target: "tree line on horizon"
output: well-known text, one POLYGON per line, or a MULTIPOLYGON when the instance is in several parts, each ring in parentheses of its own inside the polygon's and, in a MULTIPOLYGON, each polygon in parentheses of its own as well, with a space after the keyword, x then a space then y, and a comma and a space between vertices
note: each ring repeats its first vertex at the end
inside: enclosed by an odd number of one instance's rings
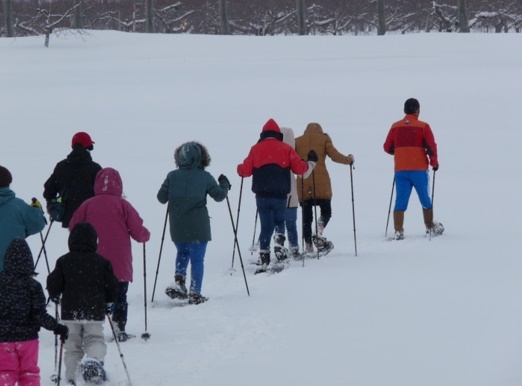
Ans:
POLYGON ((29 36, 48 34, 57 29, 98 30, 115 30, 129 32, 213 34, 232 35, 383 35, 387 33, 442 32, 520 32, 522 21, 522 0, 305 0, 1 0, 0 16, 4 23, 0 27, 0 37, 29 36))

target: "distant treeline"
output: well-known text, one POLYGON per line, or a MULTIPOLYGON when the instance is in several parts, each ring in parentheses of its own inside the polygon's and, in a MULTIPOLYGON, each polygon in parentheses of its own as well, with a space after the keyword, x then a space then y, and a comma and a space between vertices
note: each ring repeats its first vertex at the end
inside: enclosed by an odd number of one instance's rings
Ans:
POLYGON ((520 32, 522 20, 522 0, 350 0, 129 0, 2 0, 1 16, 0 36, 22 36, 44 34, 57 28, 112 30, 131 32, 217 34, 252 35, 346 35, 398 33, 407 33, 423 31, 458 32, 520 32))

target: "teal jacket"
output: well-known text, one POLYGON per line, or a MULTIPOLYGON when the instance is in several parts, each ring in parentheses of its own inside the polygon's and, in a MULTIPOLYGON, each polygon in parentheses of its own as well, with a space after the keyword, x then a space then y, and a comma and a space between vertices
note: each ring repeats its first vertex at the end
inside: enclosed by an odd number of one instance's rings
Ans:
POLYGON ((229 187, 228 182, 217 183, 213 176, 203 169, 201 148, 196 143, 189 143, 182 146, 181 151, 176 151, 175 157, 178 168, 168 174, 157 195, 158 201, 163 204, 168 203, 168 211, 170 222, 170 233, 172 241, 176 243, 207 242, 211 240, 210 219, 206 204, 208 195, 218 202, 224 200, 227 196, 229 187))
POLYGON ((46 223, 43 211, 41 209, 33 207, 16 197, 14 192, 9 187, 2 187, 0 190, 0 272, 4 271, 4 255, 11 241, 17 238, 24 239, 29 236, 40 232, 44 228, 46 223))

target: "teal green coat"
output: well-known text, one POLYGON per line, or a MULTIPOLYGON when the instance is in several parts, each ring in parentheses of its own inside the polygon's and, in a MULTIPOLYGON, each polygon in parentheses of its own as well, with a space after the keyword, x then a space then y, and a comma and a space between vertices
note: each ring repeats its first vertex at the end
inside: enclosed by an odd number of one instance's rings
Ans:
POLYGON ((211 231, 209 213, 206 205, 208 195, 218 202, 224 200, 227 196, 229 187, 227 182, 223 182, 219 185, 211 174, 204 170, 201 164, 201 153, 197 145, 188 145, 188 151, 177 152, 176 162, 180 168, 169 172, 157 195, 158 201, 163 204, 168 203, 168 211, 170 223, 170 233, 172 241, 176 243, 207 242, 211 240, 211 231))
POLYGON ((0 190, 0 273, 4 268, 4 255, 8 246, 14 238, 24 239, 30 235, 36 234, 43 230, 46 223, 43 211, 41 209, 33 207, 16 197, 15 193, 9 187, 2 187, 0 190))

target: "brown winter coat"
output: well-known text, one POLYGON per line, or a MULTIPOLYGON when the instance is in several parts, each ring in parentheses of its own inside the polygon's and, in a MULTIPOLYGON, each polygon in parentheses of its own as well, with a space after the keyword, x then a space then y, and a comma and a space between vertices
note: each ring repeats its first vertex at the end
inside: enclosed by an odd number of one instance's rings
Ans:
MULTIPOLYGON (((306 128, 304 134, 296 139, 296 150, 302 159, 306 159, 309 151, 313 149, 318 154, 318 161, 312 174, 308 178, 304 179, 304 200, 313 200, 313 180, 315 177, 315 199, 332 199, 332 191, 330 178, 325 163, 326 156, 330 157, 332 161, 343 164, 350 164, 352 159, 342 154, 335 148, 329 135, 323 132, 321 126, 317 123, 309 123, 306 128)), ((302 191, 302 178, 298 176, 297 183, 299 202, 303 202, 302 191)))

